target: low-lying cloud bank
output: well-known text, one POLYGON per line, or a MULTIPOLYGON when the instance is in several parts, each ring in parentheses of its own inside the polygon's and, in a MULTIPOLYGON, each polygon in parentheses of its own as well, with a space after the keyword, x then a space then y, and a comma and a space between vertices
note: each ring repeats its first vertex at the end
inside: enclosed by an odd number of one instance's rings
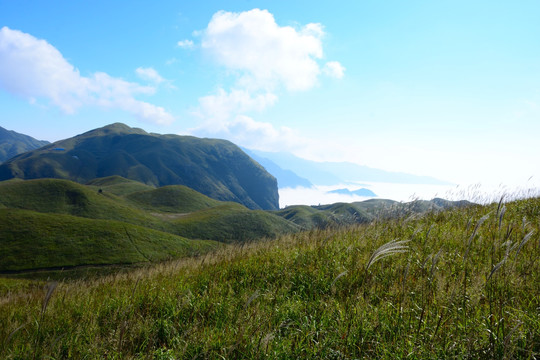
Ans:
POLYGON ((330 186, 314 186, 310 188, 301 187, 293 188, 279 188, 280 208, 293 205, 320 205, 341 202, 348 203, 367 200, 374 197, 365 197, 332 193, 328 192, 337 189, 347 188, 353 190, 363 187, 373 191, 379 199, 389 199, 404 202, 416 200, 430 200, 437 197, 452 200, 466 200, 477 203, 489 203, 499 201, 502 197, 506 200, 520 198, 540 196, 540 187, 538 182, 529 182, 521 186, 508 187, 503 185, 493 186, 483 186, 479 184, 465 185, 437 185, 380 183, 368 182, 360 184, 341 184, 330 186))

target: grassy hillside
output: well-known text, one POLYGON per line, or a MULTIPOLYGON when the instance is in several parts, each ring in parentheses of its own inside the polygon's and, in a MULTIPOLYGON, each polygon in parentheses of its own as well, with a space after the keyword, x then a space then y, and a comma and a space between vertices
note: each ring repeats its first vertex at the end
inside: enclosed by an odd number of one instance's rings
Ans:
POLYGON ((193 213, 187 216, 183 216, 170 220, 176 232, 190 238, 205 239, 212 239, 225 242, 243 242, 255 240, 259 240, 263 238, 273 238, 279 235, 300 231, 300 228, 295 224, 273 214, 258 210, 249 210, 239 204, 231 203, 228 203, 193 213))
POLYGON ((540 222, 540 202, 539 198, 486 206, 475 206, 367 224, 340 230, 319 230, 288 235, 271 242, 260 242, 238 247, 229 247, 200 259, 185 260, 127 274, 74 283, 50 284, 46 287, 7 283, 0 301, 0 353, 2 359, 46 358, 103 358, 162 359, 190 358, 216 359, 231 358, 264 359, 390 359, 403 358, 426 359, 447 358, 470 359, 532 359, 540 357, 540 261, 540 222))
POLYGON ((65 214, 95 219, 117 220, 162 230, 163 226, 160 220, 133 206, 124 199, 106 191, 100 192, 90 187, 66 180, 54 179, 38 179, 23 181, 10 181, 0 182, 0 203, 8 208, 13 208, 31 210, 43 213, 65 214))
MULTIPOLYGON (((296 225, 271 213, 250 210, 238 203, 225 203, 212 199, 184 186, 169 186, 155 189, 144 184, 118 177, 95 179, 85 186, 71 181, 58 179, 14 180, 0 182, 0 207, 15 220, 9 221, 7 217, 0 222, 0 248, 5 248, 7 255, 0 260, 0 272, 12 270, 28 270, 46 267, 58 267, 104 263, 110 264, 133 263, 150 260, 154 261, 182 256, 193 253, 192 248, 202 240, 233 242, 270 238, 299 230, 296 225), (144 229, 145 235, 135 242, 147 243, 149 250, 144 252, 145 256, 126 247, 126 230, 133 227, 144 229), (154 241, 163 243, 163 248, 153 256, 154 241), (54 247, 54 254, 37 251, 54 247), (87 250, 95 246, 105 248, 94 251, 87 250), (112 244, 104 246, 100 241, 112 244), (150 234, 157 234, 154 240, 150 234), (185 243, 185 238, 193 240, 185 243), (87 240, 86 233, 92 238, 87 240), (177 245, 168 245, 172 241, 177 245)), ((136 248, 145 248, 139 243, 136 248)))
POLYGON ((115 175, 113 176, 93 179, 85 184, 92 187, 97 191, 101 190, 118 196, 125 196, 130 194, 136 192, 155 189, 155 187, 148 185, 142 183, 137 181, 124 178, 120 176, 115 175))
POLYGON ((305 230, 314 229, 323 229, 331 227, 348 226, 368 223, 377 219, 388 219, 420 214, 432 211, 440 211, 451 208, 471 206, 472 203, 465 201, 451 201, 440 199, 434 199, 430 201, 418 200, 405 203, 384 199, 371 199, 362 202, 346 203, 337 203, 325 205, 313 206, 307 206, 299 205, 289 206, 273 213, 290 221, 298 225, 305 230))
POLYGON ((127 195, 126 198, 146 209, 151 210, 155 210, 164 212, 181 213, 186 213, 206 209, 220 205, 222 202, 212 199, 197 192, 187 187, 179 185, 173 185, 144 191, 135 192, 127 195))
POLYGON ((20 155, 0 165, 0 180, 15 178, 28 179, 51 178, 66 179, 81 183, 87 183, 93 179, 102 177, 119 176, 140 182, 155 187, 170 185, 185 185, 216 200, 238 202, 252 209, 275 209, 279 208, 277 183, 275 178, 234 144, 226 140, 199 138, 188 136, 149 134, 143 130, 116 123, 78 135, 20 155))
POLYGON ((203 253, 216 248, 218 242, 189 240, 175 235, 117 221, 87 219, 73 216, 56 214, 43 214, 28 210, 0 209, 0 254, 0 268, 3 272, 20 270, 69 267, 85 265, 110 264, 127 264, 162 260, 203 253))
MULTIPOLYGON (((31 258, 37 248, 46 248, 55 237, 63 241, 71 236, 78 237, 87 225, 93 229, 103 220, 114 221, 127 227, 138 226, 151 230, 195 240, 213 240, 227 243, 251 241, 300 231, 367 223, 381 216, 382 212, 402 214, 406 211, 425 211, 436 206, 431 202, 404 204, 381 200, 349 204, 340 203, 315 207, 296 206, 275 212, 251 210, 237 203, 217 201, 184 186, 168 186, 156 188, 117 176, 92 180, 87 186, 66 180, 55 179, 15 180, 0 182, 0 209, 27 210, 32 216, 19 218, 21 229, 26 226, 28 231, 20 231, 5 221, 0 224, 0 246, 6 246, 6 239, 17 239, 21 243, 10 254, 13 258, 11 263, 0 263, 0 271, 12 270, 17 258, 24 259, 31 258), (63 226, 57 226, 65 216, 72 220, 61 222, 63 226)), ((41 267, 60 267, 69 265, 63 259, 69 258, 72 250, 61 246, 58 251, 65 250, 65 254, 52 257, 46 266, 40 263, 23 260, 19 261, 18 270, 29 270, 41 267)), ((108 257, 100 258, 98 253, 81 251, 81 255, 72 259, 75 264, 96 263, 116 263, 108 257)), ((120 225, 107 228, 104 240, 125 239, 125 231, 120 225)), ((146 261, 140 256, 128 251, 123 258, 118 258, 118 263, 146 261)), ((181 252, 171 248, 168 254, 172 257, 180 256, 181 252)), ((72 246, 87 246, 81 243, 73 243, 72 246)))

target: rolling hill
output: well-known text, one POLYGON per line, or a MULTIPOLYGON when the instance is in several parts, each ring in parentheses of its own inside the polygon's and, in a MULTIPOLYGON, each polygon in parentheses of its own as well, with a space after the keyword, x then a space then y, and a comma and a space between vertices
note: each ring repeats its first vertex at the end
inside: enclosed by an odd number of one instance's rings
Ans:
POLYGON ((460 208, 472 205, 472 203, 465 201, 452 201, 436 198, 430 201, 422 200, 417 200, 405 203, 395 201, 386 199, 371 199, 363 201, 350 203, 338 203, 314 206, 298 205, 291 206, 272 212, 296 224, 306 230, 310 230, 314 228, 318 228, 322 229, 336 227, 340 227, 361 224, 365 224, 375 220, 381 220, 399 217, 404 217, 416 214, 421 214, 429 212, 436 212, 453 208, 460 208))
POLYGON ((0 262, 0 272, 110 264, 128 264, 157 261, 205 252, 214 248, 220 243, 239 243, 272 238, 305 230, 332 228, 368 223, 380 219, 428 212, 468 204, 439 199, 406 203, 377 199, 353 203, 340 203, 317 206, 291 206, 278 211, 252 210, 235 202, 223 202, 211 198, 183 185, 170 185, 157 188, 117 176, 92 179, 85 185, 62 179, 37 179, 29 180, 13 179, 0 182, 0 252, 3 256, 0 262))
POLYGON ((275 214, 259 210, 251 210, 238 203, 217 201, 180 184, 156 188, 117 176, 95 179, 84 185, 69 180, 57 179, 11 180, 0 182, 0 251, 3 255, 0 264, 0 272, 87 265, 112 264, 127 264, 160 260, 204 252, 216 247, 218 243, 244 242, 299 231, 299 226, 275 214))
POLYGON ((170 185, 185 185, 216 200, 237 202, 251 209, 279 209, 277 180, 233 143, 224 140, 204 139, 188 136, 150 134, 141 129, 131 128, 123 124, 117 123, 67 139, 55 142, 42 148, 21 154, 0 165, 0 181, 14 178, 27 179, 52 178, 66 179, 82 183, 98 178, 117 175, 155 187, 170 185))

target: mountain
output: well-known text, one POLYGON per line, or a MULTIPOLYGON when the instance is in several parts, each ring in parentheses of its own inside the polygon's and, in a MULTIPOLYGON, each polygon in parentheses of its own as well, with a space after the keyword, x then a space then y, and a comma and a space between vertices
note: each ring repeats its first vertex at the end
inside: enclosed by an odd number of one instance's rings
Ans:
POLYGON ((270 160, 282 169, 291 170, 300 177, 306 179, 313 184, 318 185, 333 185, 350 182, 360 182, 364 181, 409 184, 434 184, 441 185, 450 183, 427 176, 421 176, 397 172, 391 172, 347 162, 317 162, 300 158, 289 153, 279 152, 266 152, 254 150, 250 150, 253 155, 270 160))
POLYGON ((287 188, 304 187, 308 188, 314 185, 310 181, 297 175, 296 173, 291 170, 285 169, 282 168, 273 161, 263 156, 258 155, 257 153, 253 151, 248 149, 242 148, 244 151, 260 164, 270 173, 277 178, 278 186, 280 188, 287 188))
POLYGON ((238 202, 251 209, 279 209, 277 182, 275 178, 234 144, 226 140, 204 139, 188 136, 149 134, 142 129, 132 128, 120 123, 115 123, 74 137, 56 142, 35 150, 19 155, 0 165, 0 181, 15 178, 26 179, 49 178, 60 178, 85 183, 95 178, 117 175, 155 187, 170 185, 184 185, 217 200, 238 202))
POLYGON ((29 136, 5 129, 0 126, 0 163, 1 163, 19 154, 23 153, 27 151, 34 150, 50 143, 47 141, 41 141, 29 136))
POLYGON ((347 195, 355 195, 365 197, 375 197, 377 196, 374 192, 370 190, 365 188, 361 188, 356 190, 352 190, 352 191, 346 188, 341 188, 343 189, 338 189, 326 192, 329 193, 333 193, 347 195))
MULTIPOLYGON (((298 176, 307 180, 314 185, 333 185, 343 183, 344 179, 333 173, 322 168, 320 163, 300 158, 289 153, 281 152, 266 152, 255 150, 250 150, 252 154, 256 155, 260 158, 265 158, 276 164, 282 169, 293 171, 298 176)), ((296 184, 290 187, 303 186, 299 184, 296 184)))

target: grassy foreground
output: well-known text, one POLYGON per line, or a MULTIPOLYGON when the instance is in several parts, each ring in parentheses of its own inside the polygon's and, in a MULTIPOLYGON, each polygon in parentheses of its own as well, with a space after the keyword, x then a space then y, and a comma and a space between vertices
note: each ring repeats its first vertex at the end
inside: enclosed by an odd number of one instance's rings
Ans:
POLYGON ((276 240, 223 248, 209 255, 162 264, 142 270, 84 281, 64 283, 36 283, 0 278, 0 359, 108 358, 113 359, 226 359, 243 358, 266 359, 320 358, 337 359, 374 358, 381 359, 416 358, 519 358, 532 359, 540 357, 540 198, 486 206, 476 206, 390 221, 378 221, 340 231, 315 231, 286 235, 276 240))

